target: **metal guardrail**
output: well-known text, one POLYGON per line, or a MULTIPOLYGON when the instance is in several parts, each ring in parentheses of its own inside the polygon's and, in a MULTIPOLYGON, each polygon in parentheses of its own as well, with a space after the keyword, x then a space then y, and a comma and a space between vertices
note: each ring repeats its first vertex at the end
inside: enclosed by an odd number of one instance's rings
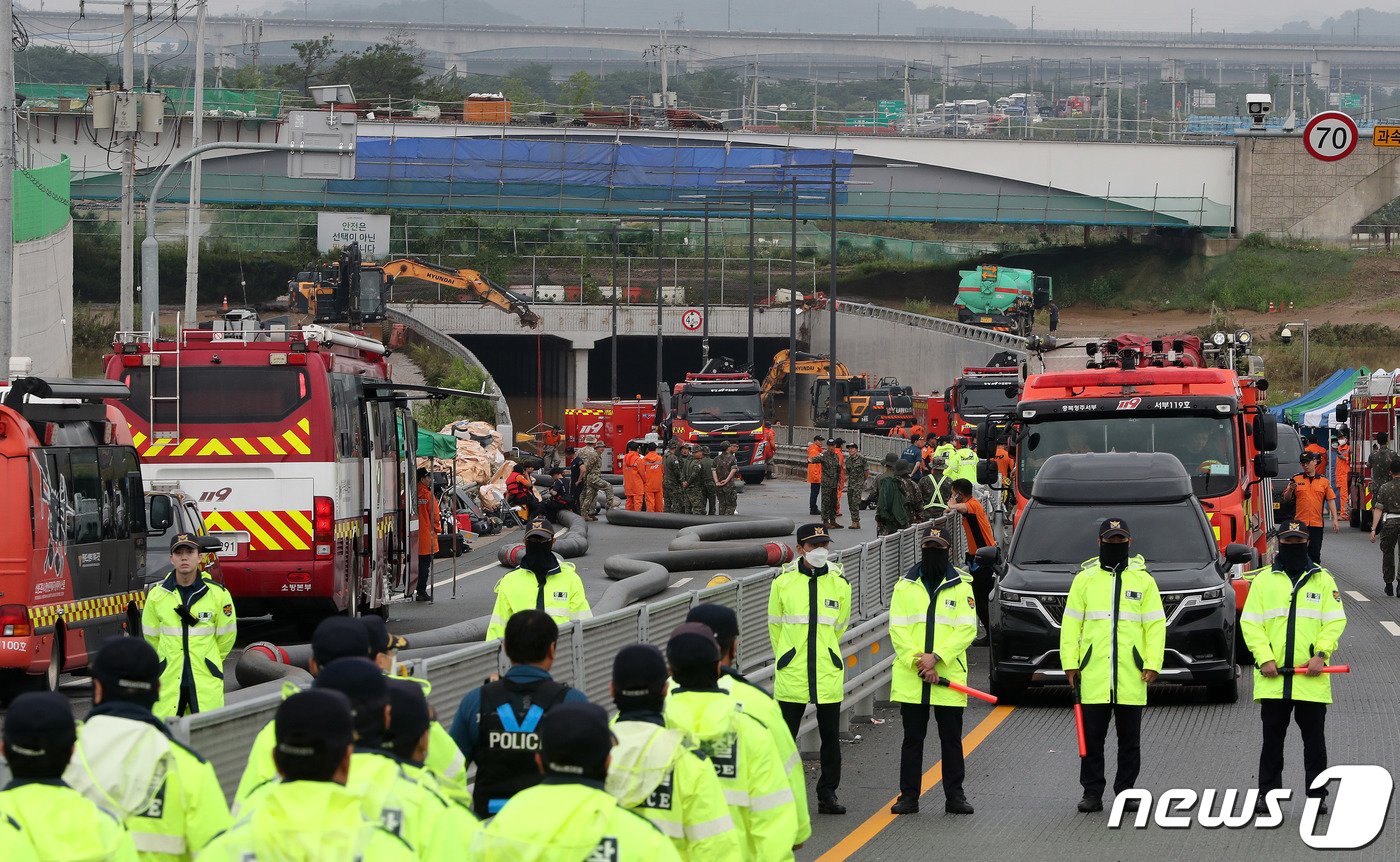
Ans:
MULTIPOLYGON (((725 584, 670 597, 561 627, 552 676, 583 691, 591 700, 612 710, 608 689, 613 659, 618 649, 630 643, 647 642, 661 647, 694 604, 717 603, 734 608, 740 622, 738 669, 754 681, 772 680, 774 658, 768 634, 767 609, 770 586, 779 569, 771 568, 725 584)), ((895 583, 918 558, 917 535, 923 524, 836 553, 852 586, 851 624, 843 639, 842 651, 848 662, 842 723, 869 715, 878 696, 888 688, 892 655, 888 642, 888 603, 895 583)), ((175 738, 197 750, 212 763, 226 794, 232 795, 244 767, 255 735, 273 717, 283 698, 276 692, 215 710, 168 721, 175 738)), ((405 663, 408 674, 431 682, 429 699, 444 725, 450 725, 462 696, 507 666, 499 641, 466 645, 458 650, 405 663)), ((815 748, 815 718, 803 724, 798 744, 806 752, 815 748)), ((963 531, 950 519, 949 534, 954 537, 953 559, 961 560, 964 553, 963 531)))
MULTIPOLYGON (((875 468, 890 452, 898 456, 908 445, 908 438, 871 434, 850 430, 836 429, 836 435, 845 441, 856 443, 869 464, 875 468)), ((786 442, 787 434, 785 428, 777 430, 778 441, 777 452, 780 458, 794 459, 805 461, 805 448, 814 436, 820 435, 825 439, 827 435, 826 427, 804 426, 793 426, 793 443, 790 447, 786 442)))
POLYGON ((865 303, 856 303, 838 300, 837 307, 840 312, 860 315, 924 329, 931 329, 967 339, 1003 346, 1011 350, 1025 351, 1026 339, 1022 337, 948 320, 865 303))

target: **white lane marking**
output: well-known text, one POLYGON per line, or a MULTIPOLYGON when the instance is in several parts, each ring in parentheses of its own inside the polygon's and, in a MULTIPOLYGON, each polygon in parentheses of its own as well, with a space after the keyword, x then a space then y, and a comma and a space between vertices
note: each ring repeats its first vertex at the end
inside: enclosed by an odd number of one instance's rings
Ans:
POLYGON ((1393 636, 1400 637, 1400 625, 1392 621, 1381 621, 1381 625, 1393 636))
MULTIPOLYGON (((499 563, 491 563, 472 570, 458 574, 458 579, 468 577, 490 569, 499 567, 499 563)), ((453 577, 447 577, 447 578, 433 582, 434 587, 452 583, 453 577)))
POLYGON ((686 577, 678 580, 670 585, 671 588, 679 588, 692 581, 692 577, 686 577))
POLYGON ((1353 599, 1359 602, 1369 602, 1371 600, 1363 594, 1357 591, 1351 590, 1347 590, 1346 593, 1353 599))

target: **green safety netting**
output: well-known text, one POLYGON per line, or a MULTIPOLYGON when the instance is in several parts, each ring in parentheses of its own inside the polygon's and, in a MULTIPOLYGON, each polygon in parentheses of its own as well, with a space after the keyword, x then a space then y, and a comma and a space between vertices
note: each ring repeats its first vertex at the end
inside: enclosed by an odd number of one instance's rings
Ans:
POLYGON ((443 459, 451 459, 456 457, 457 451, 457 439, 453 436, 417 429, 417 445, 416 456, 443 459))
POLYGON ((68 157, 64 156, 59 164, 31 170, 16 170, 13 174, 13 236, 15 242, 27 242, 55 234, 67 225, 70 217, 70 165, 68 157))
MULTIPOLYGON (((235 90, 205 87, 203 111, 208 116, 247 119, 276 119, 279 115, 284 94, 277 90, 235 90)), ((16 88, 31 109, 68 112, 88 110, 90 85, 65 85, 34 83, 20 83, 16 88)), ((158 87, 170 102, 169 113, 180 116, 191 114, 193 110, 194 88, 170 87, 158 87)))

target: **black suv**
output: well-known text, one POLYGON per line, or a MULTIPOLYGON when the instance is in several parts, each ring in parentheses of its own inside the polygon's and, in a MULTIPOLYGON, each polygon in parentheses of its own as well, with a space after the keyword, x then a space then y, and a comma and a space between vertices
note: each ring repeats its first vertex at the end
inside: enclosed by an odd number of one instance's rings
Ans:
POLYGON ((1061 620, 1071 583, 1084 562, 1097 556, 1099 526, 1108 517, 1122 517, 1132 529, 1132 553, 1143 557, 1161 592, 1168 625, 1162 682, 1207 685, 1211 699, 1231 703, 1237 699, 1234 596, 1228 577, 1229 566, 1252 559, 1248 546, 1231 545, 1222 559, 1206 515, 1193 494, 1190 478, 1175 456, 1164 453, 1057 454, 1046 461, 1035 478, 1030 501, 1019 517, 1006 555, 991 547, 980 552, 984 566, 994 560, 997 583, 990 602, 991 691, 1004 701, 1014 701, 1028 686, 1065 683, 1058 656, 1061 620))
POLYGON ((1297 473, 1301 472, 1302 443, 1298 430, 1293 426, 1280 423, 1278 427, 1278 445, 1275 451, 1279 464, 1277 476, 1269 480, 1271 485, 1273 513, 1273 522, 1275 526, 1293 518, 1294 514, 1294 502, 1283 498, 1283 493, 1297 473))

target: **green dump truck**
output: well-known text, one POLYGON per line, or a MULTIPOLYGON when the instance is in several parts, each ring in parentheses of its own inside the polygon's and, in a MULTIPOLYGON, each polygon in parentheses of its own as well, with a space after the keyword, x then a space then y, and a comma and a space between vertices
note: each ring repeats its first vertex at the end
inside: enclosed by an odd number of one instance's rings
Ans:
POLYGON ((959 322, 1027 337, 1032 331, 1036 311, 1050 306, 1053 298, 1053 280, 1047 276, 1036 276, 1032 271, 995 265, 982 265, 974 270, 960 272, 961 279, 955 304, 959 322))

